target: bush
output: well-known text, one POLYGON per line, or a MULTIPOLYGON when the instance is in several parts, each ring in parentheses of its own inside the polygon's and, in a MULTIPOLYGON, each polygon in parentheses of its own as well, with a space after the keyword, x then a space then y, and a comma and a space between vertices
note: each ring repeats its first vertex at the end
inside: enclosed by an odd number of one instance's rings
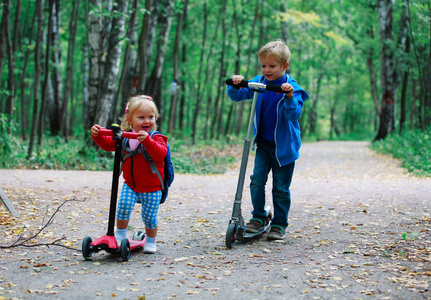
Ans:
POLYGON ((15 128, 14 123, 9 123, 7 114, 0 114, 0 168, 10 168, 19 163, 18 156, 24 156, 23 152, 26 150, 23 147, 22 143, 20 143, 18 138, 15 137, 15 128))
POLYGON ((390 154, 395 158, 401 160, 401 166, 405 168, 409 172, 419 176, 431 176, 431 130, 422 131, 420 130, 416 130, 412 131, 404 131, 401 135, 394 133, 388 136, 383 140, 374 142, 371 146, 372 149, 378 152, 386 154, 390 154))

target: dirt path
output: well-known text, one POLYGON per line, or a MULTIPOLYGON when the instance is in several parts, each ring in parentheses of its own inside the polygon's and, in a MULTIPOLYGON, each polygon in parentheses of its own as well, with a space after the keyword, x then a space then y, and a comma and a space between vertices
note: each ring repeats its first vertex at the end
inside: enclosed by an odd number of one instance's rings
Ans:
MULTIPOLYGON (((158 252, 153 256, 133 251, 130 261, 121 263, 121 258, 100 252, 93 255, 94 261, 84 261, 80 252, 59 247, 13 248, 0 250, 0 299, 111 299, 206 299, 431 299, 431 179, 420 179, 404 174, 395 160, 372 153, 364 142, 320 142, 303 145, 292 185, 292 205, 287 238, 283 243, 269 242, 264 238, 236 244, 230 251, 225 246, 225 234, 231 214, 237 179, 237 168, 219 176, 177 175, 168 200, 160 209, 159 220, 158 252)), ((0 185, 21 215, 18 219, 11 218, 4 206, 0 205, 0 246, 10 245, 17 240, 23 225, 33 232, 47 220, 46 211, 50 216, 65 199, 77 199, 85 202, 68 202, 56 216, 53 224, 44 230, 37 242, 48 242, 65 235, 67 244, 80 248, 82 239, 88 235, 94 239, 106 233, 111 177, 111 172, 48 171, 42 170, 0 170, 0 185)), ((247 177, 242 208, 244 217, 248 219, 251 208, 247 177)), ((132 214, 130 235, 143 228, 138 210, 132 214)), ((271 181, 267 189, 270 196, 271 181)), ((247 172, 252 169, 252 161, 247 172)))

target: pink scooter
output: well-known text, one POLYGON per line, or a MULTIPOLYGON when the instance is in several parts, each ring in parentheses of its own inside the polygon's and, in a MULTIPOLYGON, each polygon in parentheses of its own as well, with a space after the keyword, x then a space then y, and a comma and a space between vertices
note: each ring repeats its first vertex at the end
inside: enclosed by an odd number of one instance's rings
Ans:
POLYGON ((99 129, 99 135, 112 136, 116 143, 113 175, 111 193, 108 228, 106 235, 100 237, 96 240, 92 241, 91 237, 87 236, 83 239, 82 246, 82 251, 83 257, 87 260, 91 259, 92 253, 96 253, 103 250, 111 254, 121 254, 122 260, 127 262, 130 257, 131 251, 137 248, 142 249, 145 244, 145 233, 142 231, 135 232, 132 239, 123 238, 119 247, 117 243, 114 232, 114 227, 116 208, 117 203, 118 185, 120 173, 120 165, 123 139, 126 138, 137 139, 137 133, 127 132, 121 132, 119 126, 115 124, 110 126, 106 129, 99 129))

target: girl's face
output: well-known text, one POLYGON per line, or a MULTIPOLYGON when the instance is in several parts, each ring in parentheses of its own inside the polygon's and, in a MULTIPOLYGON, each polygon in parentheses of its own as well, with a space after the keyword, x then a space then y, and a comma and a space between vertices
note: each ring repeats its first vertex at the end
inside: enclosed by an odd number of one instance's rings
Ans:
POLYGON ((275 57, 271 56, 266 56, 268 57, 263 57, 259 58, 260 60, 262 73, 267 80, 269 81, 273 81, 279 79, 284 76, 286 70, 289 64, 289 63, 282 65, 277 61, 275 57))
POLYGON ((151 131, 155 125, 156 120, 155 115, 151 107, 145 105, 135 110, 132 115, 131 120, 132 127, 134 131, 138 132, 141 130, 143 130, 147 132, 151 131))

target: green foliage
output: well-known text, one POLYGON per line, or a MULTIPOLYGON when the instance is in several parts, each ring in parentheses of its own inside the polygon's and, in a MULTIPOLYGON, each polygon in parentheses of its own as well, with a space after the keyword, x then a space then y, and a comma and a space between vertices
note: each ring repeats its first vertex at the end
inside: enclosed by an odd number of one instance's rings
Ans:
POLYGON ((431 176, 431 130, 424 131, 418 130, 406 131, 400 135, 395 133, 386 137, 384 140, 374 142, 371 146, 372 149, 380 153, 390 154, 395 158, 401 160, 401 166, 407 169, 407 171, 419 176, 431 176))
POLYGON ((0 168, 8 168, 12 166, 16 163, 16 156, 20 154, 23 150, 21 143, 19 143, 18 139, 14 137, 15 127, 13 123, 9 123, 8 119, 8 115, 4 114, 0 114, 0 168), (13 134, 9 134, 10 131, 13 134))
MULTIPOLYGON (((43 145, 38 153, 33 153, 32 157, 27 160, 28 146, 28 142, 21 141, 17 138, 10 138, 3 128, 7 124, 2 116, 0 124, 3 133, 0 137, 1 145, 1 152, 0 163, 2 168, 52 169, 63 170, 80 170, 103 171, 111 171, 113 167, 114 156, 112 152, 106 152, 94 145, 91 139, 84 140, 83 135, 77 135, 72 139, 67 142, 61 137, 45 137, 43 145)), ((205 175, 208 174, 217 174, 224 173, 231 164, 236 161, 238 154, 233 148, 219 141, 209 141, 197 145, 191 146, 180 140, 173 139, 169 141, 172 153, 172 159, 175 166, 175 172, 179 174, 184 173, 205 175)))

